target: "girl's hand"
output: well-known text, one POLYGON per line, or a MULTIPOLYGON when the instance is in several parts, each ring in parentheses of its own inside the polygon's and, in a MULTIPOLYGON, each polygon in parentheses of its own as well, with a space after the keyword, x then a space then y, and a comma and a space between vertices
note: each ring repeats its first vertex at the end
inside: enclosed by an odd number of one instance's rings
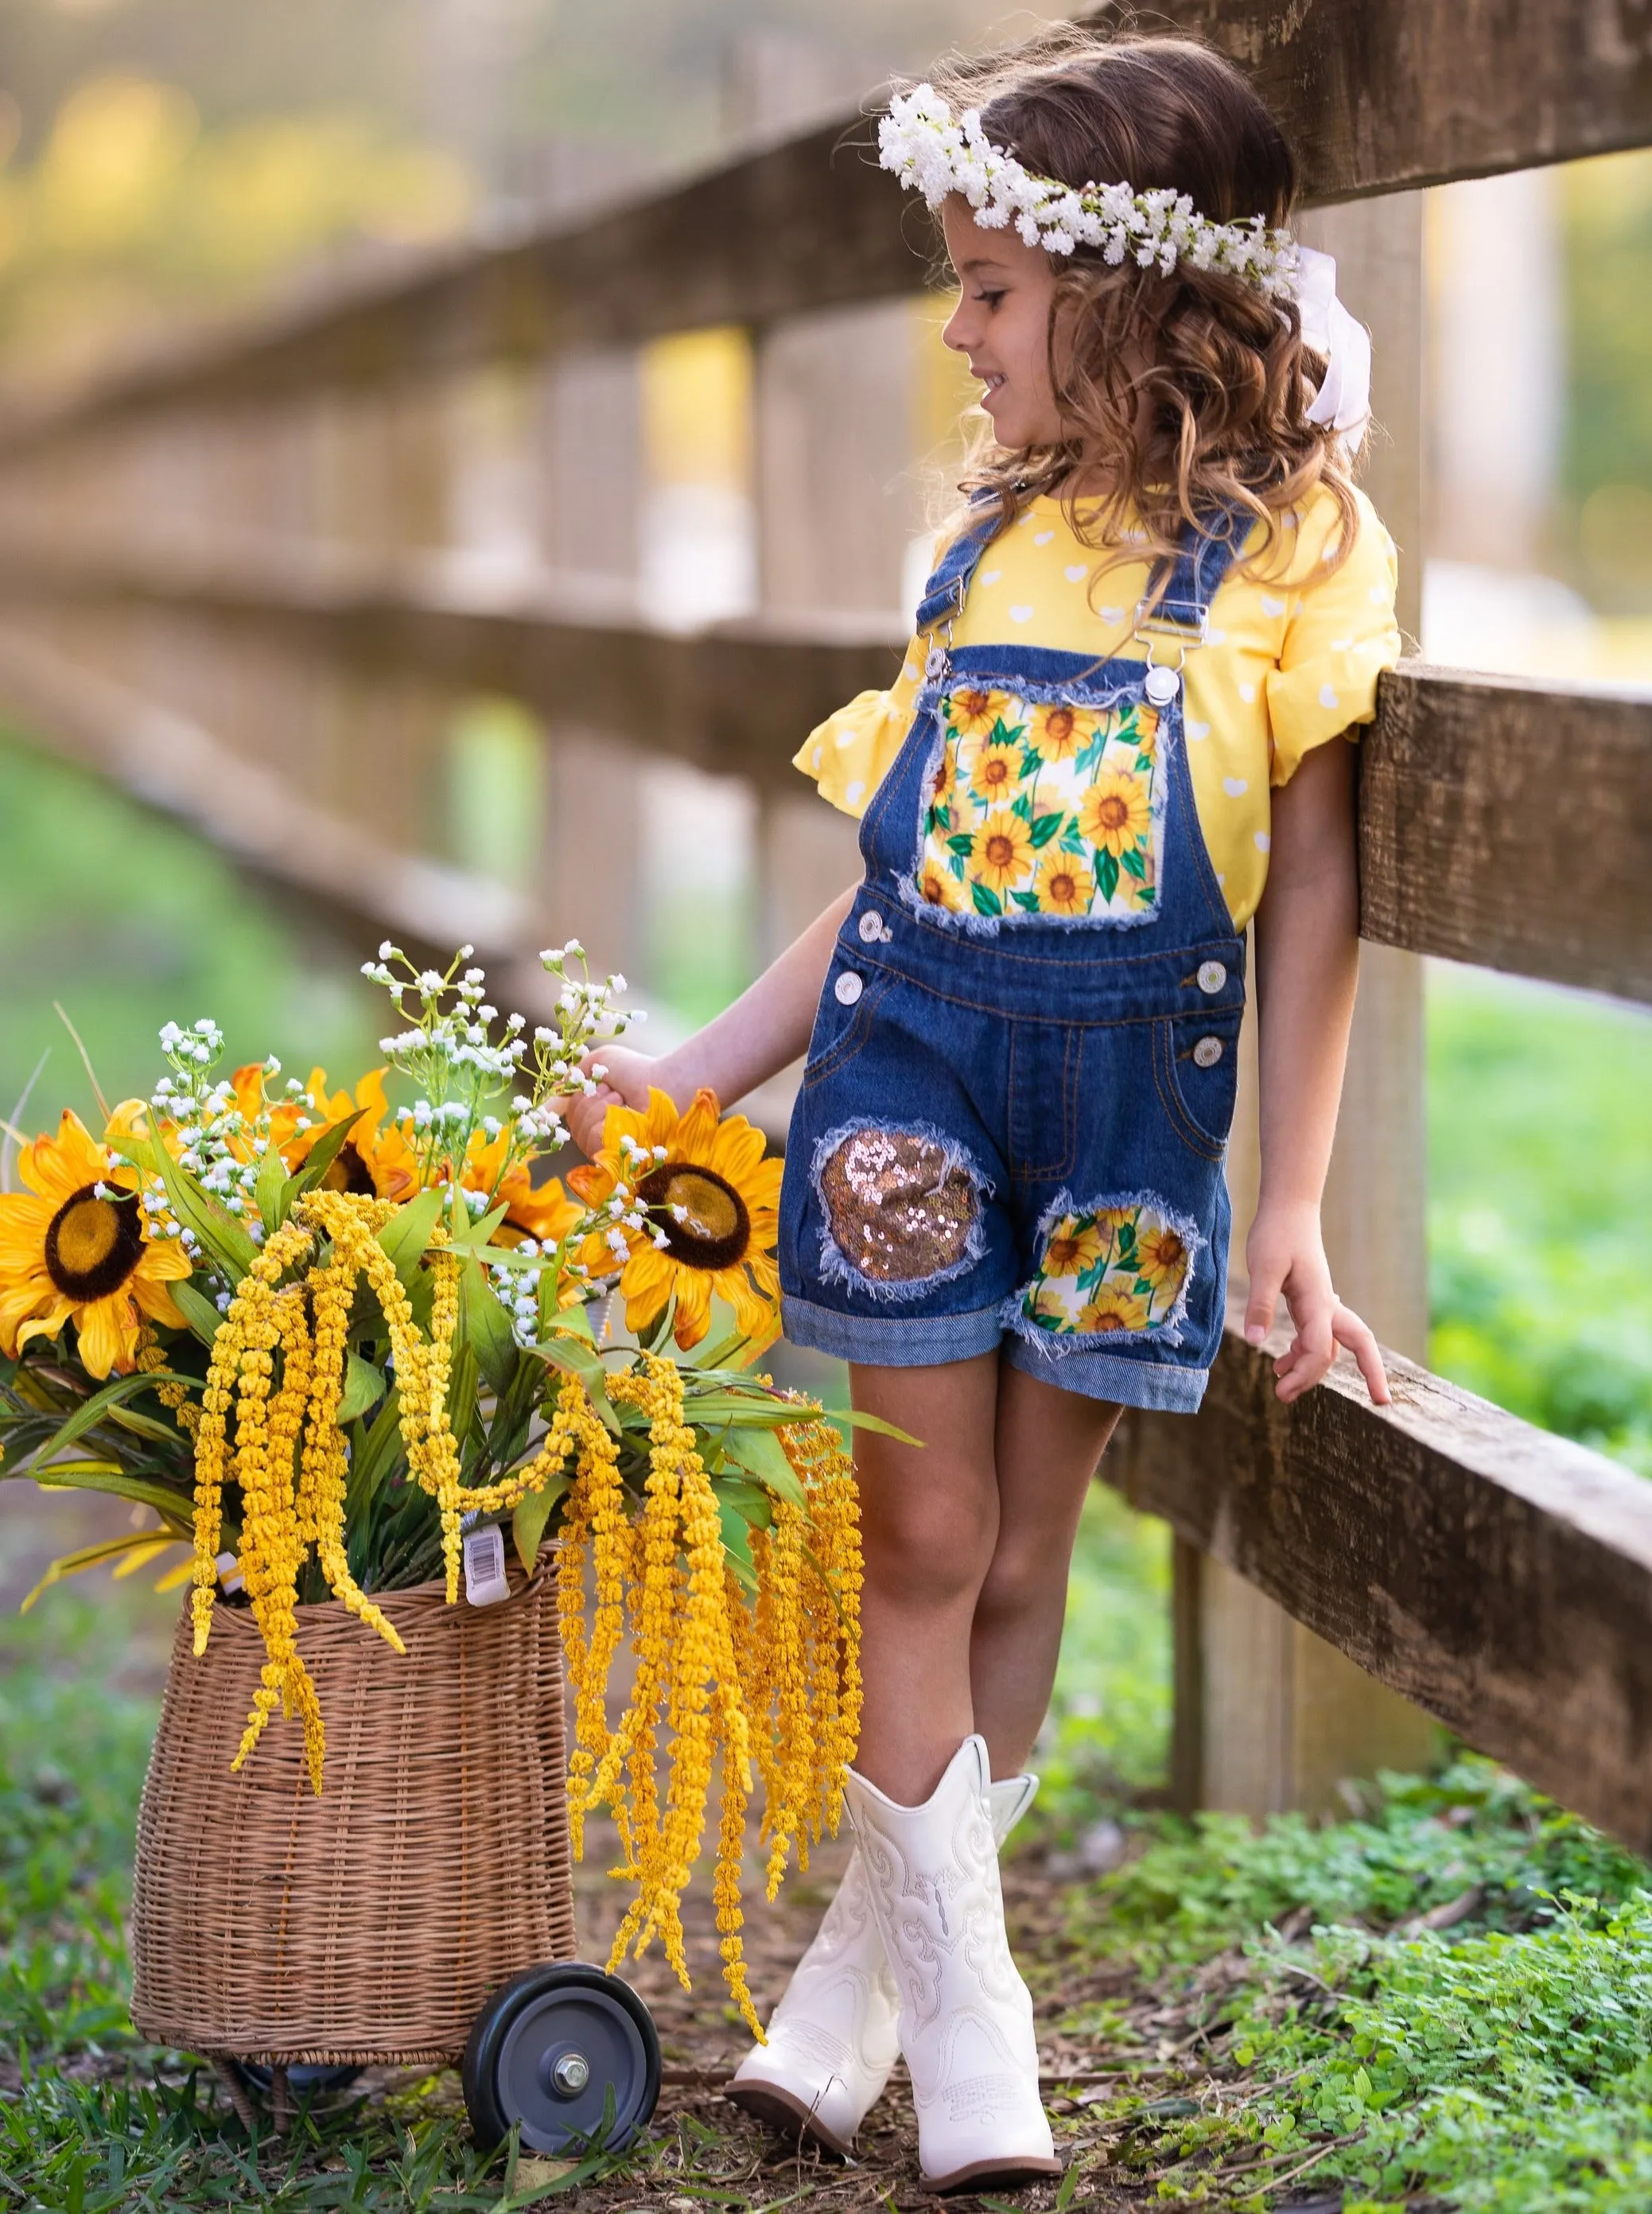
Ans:
POLYGON ((589 1159, 600 1149, 607 1107, 619 1104, 642 1110, 647 1108, 650 1086, 671 1090, 664 1061, 649 1057, 619 1043, 594 1049, 580 1065, 588 1076, 602 1070, 594 1093, 569 1095, 562 1105, 562 1116, 575 1142, 589 1159))
POLYGON ((1277 1398, 1289 1404, 1321 1381, 1340 1346, 1353 1352, 1375 1404, 1388 1405, 1391 1397, 1380 1350, 1370 1328, 1335 1295, 1324 1250, 1317 1206, 1259 1208, 1247 1242, 1247 1261, 1251 1288, 1244 1320, 1247 1341, 1259 1346, 1271 1330, 1277 1300, 1283 1292, 1296 1333, 1290 1345, 1276 1363, 1277 1398))

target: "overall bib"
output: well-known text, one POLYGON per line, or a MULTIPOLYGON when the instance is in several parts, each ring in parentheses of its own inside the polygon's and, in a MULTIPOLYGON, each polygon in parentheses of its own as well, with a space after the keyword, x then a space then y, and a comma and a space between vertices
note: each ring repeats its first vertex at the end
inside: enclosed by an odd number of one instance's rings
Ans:
MULTIPOLYGON (((909 735, 864 815, 859 839, 867 872, 834 947, 789 1133, 779 1220, 783 1325, 789 1341, 855 1361, 896 1367, 946 1363, 991 1350, 1062 1387, 1127 1405, 1189 1411, 1198 1407, 1222 1327, 1230 1210, 1222 1168, 1234 1098, 1245 957, 1204 845, 1185 750, 1182 689, 1172 666, 1005 644, 931 650, 909 735)), ((1136 631, 1195 651, 1247 522, 1224 513, 1186 535, 1162 600, 1136 631)), ((925 589, 917 629, 948 626, 1000 522, 996 510, 952 546, 925 589)))

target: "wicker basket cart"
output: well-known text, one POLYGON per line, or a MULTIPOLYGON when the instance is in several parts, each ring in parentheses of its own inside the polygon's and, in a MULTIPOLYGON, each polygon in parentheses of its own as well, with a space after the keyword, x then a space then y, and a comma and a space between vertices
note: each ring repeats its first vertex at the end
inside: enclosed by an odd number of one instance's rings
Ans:
POLYGON ((230 1768, 266 1655, 250 1612, 219 1606, 205 1654, 194 1656, 187 1606, 180 1618, 138 1819, 133 1908, 134 2021, 143 2035, 210 2057, 246 2114, 253 2092, 272 2091, 279 2119, 290 2088, 342 2080, 369 2064, 459 2064, 478 2142, 491 2146, 518 2126, 524 2148, 551 2154, 595 2136, 622 2144, 652 2115, 660 2084, 659 2045, 646 2006, 624 1982, 576 1960, 565 1774, 562 1667, 552 1575, 543 1564, 530 1581, 513 1569, 509 1598, 493 1606, 447 1605, 440 1584, 383 1594, 380 1602, 408 1648, 403 1658, 335 1602, 300 1608, 300 1636, 326 1721, 326 1789, 311 1790, 300 1730, 274 1720, 241 1771, 230 1768))

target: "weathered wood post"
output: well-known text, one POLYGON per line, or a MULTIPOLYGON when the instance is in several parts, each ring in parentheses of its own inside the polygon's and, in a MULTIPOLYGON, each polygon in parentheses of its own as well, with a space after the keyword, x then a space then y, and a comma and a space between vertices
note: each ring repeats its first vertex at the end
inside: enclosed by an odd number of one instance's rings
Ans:
MULTIPOLYGON (((1332 1808, 1343 1780, 1426 1764, 1436 1740, 1436 1725, 1220 1563, 1177 1541, 1174 1582, 1176 1684, 1172 1789, 1180 1803, 1262 1815, 1285 1807, 1332 1808)), ((1366 1317, 1383 1342, 1420 1361, 1427 1351, 1421 961, 1412 955, 1368 943, 1362 949, 1359 1000, 1324 1216, 1326 1246, 1338 1292, 1366 1317)), ((1337 255, 1341 297, 1374 334, 1375 436, 1365 483, 1400 548, 1400 627, 1414 641, 1419 624, 1422 566, 1422 200, 1410 193, 1314 213, 1301 224, 1304 240, 1337 255)), ((1257 1162, 1254 1024, 1247 1018, 1241 1100, 1228 1165, 1234 1216, 1231 1285, 1242 1298, 1244 1238, 1256 1203, 1257 1162)))

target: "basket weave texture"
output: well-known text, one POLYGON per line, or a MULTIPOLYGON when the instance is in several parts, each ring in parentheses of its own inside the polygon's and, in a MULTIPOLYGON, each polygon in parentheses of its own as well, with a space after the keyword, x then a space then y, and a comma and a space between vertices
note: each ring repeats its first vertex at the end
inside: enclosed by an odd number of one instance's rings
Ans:
POLYGON ((526 1966, 575 1955, 561 1670, 552 1579, 543 1565, 530 1582, 515 1575, 510 1599, 485 1609, 447 1605, 439 1584, 375 1596, 408 1647, 404 1658, 333 1601, 298 1609, 298 1640, 319 1695, 327 1736, 324 1793, 310 1789, 299 1725, 275 1717, 240 1772, 229 1770, 265 1657, 249 1611, 218 1605, 205 1654, 194 1657, 187 1603, 180 1618, 138 1818, 132 1925, 133 2021, 146 2038, 196 2051, 277 2062, 437 2063, 460 2056, 473 2017, 492 1990, 526 1966))

